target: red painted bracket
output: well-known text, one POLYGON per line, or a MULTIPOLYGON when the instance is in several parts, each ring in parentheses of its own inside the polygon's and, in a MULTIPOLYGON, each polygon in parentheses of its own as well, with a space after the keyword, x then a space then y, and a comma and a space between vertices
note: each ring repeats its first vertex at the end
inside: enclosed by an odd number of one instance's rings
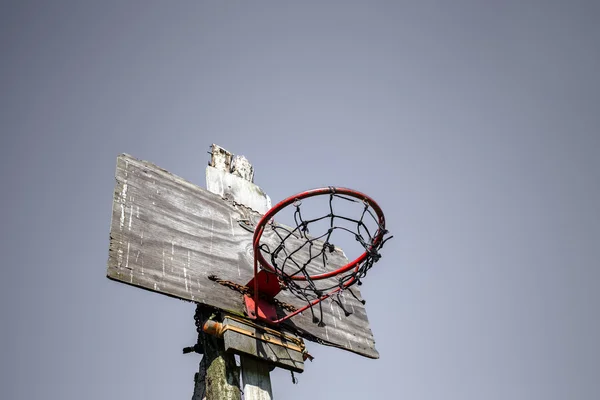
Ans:
POLYGON ((250 319, 257 319, 272 323, 277 320, 277 311, 274 303, 268 300, 275 298, 274 297, 282 290, 278 279, 276 275, 261 269, 255 276, 246 286, 254 290, 255 286, 255 283, 258 283, 258 295, 244 295, 244 300, 247 314, 250 319))

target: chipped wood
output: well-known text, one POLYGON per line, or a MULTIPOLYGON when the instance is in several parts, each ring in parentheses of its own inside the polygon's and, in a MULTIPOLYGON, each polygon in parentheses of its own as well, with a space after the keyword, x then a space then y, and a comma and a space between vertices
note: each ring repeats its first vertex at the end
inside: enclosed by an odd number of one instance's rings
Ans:
POLYGON ((268 195, 259 187, 250 181, 238 176, 210 166, 206 167, 206 180, 207 190, 220 196, 231 200, 250 208, 255 211, 262 214, 266 213, 271 207, 271 201, 268 195))

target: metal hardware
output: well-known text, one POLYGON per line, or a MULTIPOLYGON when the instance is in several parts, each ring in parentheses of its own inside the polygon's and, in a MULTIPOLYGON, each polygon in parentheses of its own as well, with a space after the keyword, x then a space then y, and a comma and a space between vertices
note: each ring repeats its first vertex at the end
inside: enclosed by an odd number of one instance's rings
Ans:
POLYGON ((202 328, 204 332, 213 336, 220 338, 228 331, 232 331, 268 343, 301 353, 304 360, 309 359, 312 361, 313 357, 307 351, 302 339, 290 336, 277 331, 234 316, 228 316, 227 318, 256 329, 256 333, 246 329, 230 324, 225 324, 212 320, 208 320, 204 323, 202 328))

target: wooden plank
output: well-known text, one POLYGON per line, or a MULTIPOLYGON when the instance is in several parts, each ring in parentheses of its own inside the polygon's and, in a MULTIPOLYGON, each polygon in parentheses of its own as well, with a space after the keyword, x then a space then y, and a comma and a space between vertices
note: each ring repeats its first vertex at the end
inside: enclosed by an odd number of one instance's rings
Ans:
MULTIPOLYGON (((253 182, 254 178, 254 169, 248 160, 243 155, 234 155, 229 151, 216 144, 212 144, 210 153, 211 155, 211 159, 209 166, 214 167, 214 168, 237 176, 242 178, 246 181, 253 182)), ((245 203, 240 199, 236 199, 239 203, 245 203)), ((210 189, 207 185, 208 190, 214 193, 218 193, 210 189)))
POLYGON ((271 208, 271 199, 258 186, 247 180, 241 177, 210 166, 206 167, 206 179, 208 191, 229 199, 246 206, 257 212, 264 214, 271 208))
POLYGON ((302 353, 294 350, 260 340, 256 337, 262 334, 251 326, 232 319, 225 317, 223 322, 223 326, 232 325, 246 331, 250 332, 255 336, 250 336, 231 330, 226 330, 223 336, 226 351, 232 351, 236 353, 266 360, 271 364, 278 367, 301 373, 304 369, 304 362, 302 353))
MULTIPOLYGON (((253 277, 252 233, 240 226, 242 220, 257 221, 261 215, 248 208, 209 192, 150 163, 137 160, 127 154, 117 158, 116 184, 114 195, 107 276, 111 279, 174 297, 215 307, 236 315, 244 315, 242 295, 209 279, 211 275, 244 285, 253 277)), ((312 322, 311 314, 306 312, 290 320, 285 326, 309 340, 319 340, 370 358, 378 358, 364 305, 347 294, 342 300, 346 308, 354 313, 348 317, 344 317, 343 311, 329 299, 322 304, 325 327, 320 327, 312 322)), ((304 303, 283 290, 278 297, 281 301, 300 307, 304 303)), ((342 251, 338 249, 330 255, 330 262, 336 265, 346 264, 347 260, 342 251)), ((265 232, 265 242, 274 245, 273 232, 265 232)), ((316 266, 310 266, 312 273, 321 270, 316 266)), ((359 288, 353 288, 354 293, 360 298, 359 288)))
POLYGON ((231 172, 231 167, 233 156, 233 154, 227 150, 215 144, 212 144, 210 153, 211 155, 211 160, 209 164, 210 166, 227 172, 231 172))
POLYGON ((272 391, 270 379, 268 379, 269 375, 269 366, 250 357, 241 356, 243 389, 244 398, 248 400, 272 400, 272 391))
MULTIPOLYGON (((253 184, 253 168, 247 159, 243 157, 236 156, 217 145, 213 144, 211 163, 206 172, 207 189, 212 192, 218 194, 259 212, 266 212, 270 206, 270 200, 259 187, 253 184), (216 166, 219 162, 219 158, 228 159, 228 155, 231 160, 229 169, 221 167, 219 180, 214 179, 215 174, 210 175, 213 169, 211 166, 216 166), (229 173, 234 173, 242 179, 230 180, 229 173), (227 187, 223 184, 223 180, 229 180, 227 187), (226 187, 229 193, 220 192, 226 187), (215 182, 220 182, 222 185, 211 185, 215 182)), ((260 362, 244 362, 245 358, 242 354, 242 375, 251 377, 252 381, 260 383, 260 391, 254 390, 253 386, 249 386, 249 390, 243 397, 247 400, 254 400, 265 395, 271 398, 270 369, 265 363, 271 354, 277 355, 277 349, 271 349, 271 353, 259 353, 264 359, 260 362)), ((223 342, 224 349, 230 348, 255 356, 259 356, 257 340, 252 341, 251 338, 226 332, 223 342)), ((228 316, 223 323, 226 324, 232 319, 228 316)), ((256 330, 252 334, 256 337, 256 330)))

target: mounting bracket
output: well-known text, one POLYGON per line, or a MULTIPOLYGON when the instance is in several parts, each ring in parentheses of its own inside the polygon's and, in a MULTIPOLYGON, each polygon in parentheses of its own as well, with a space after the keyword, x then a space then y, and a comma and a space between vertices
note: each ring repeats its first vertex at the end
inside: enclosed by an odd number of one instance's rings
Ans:
POLYGON ((251 319, 256 319, 264 321, 268 323, 272 323, 278 319, 276 305, 271 301, 281 290, 281 285, 276 275, 261 269, 257 274, 246 286, 254 290, 255 280, 258 282, 258 296, 250 295, 244 295, 244 299, 247 316, 251 319), (259 301, 254 301, 256 296, 259 301))

